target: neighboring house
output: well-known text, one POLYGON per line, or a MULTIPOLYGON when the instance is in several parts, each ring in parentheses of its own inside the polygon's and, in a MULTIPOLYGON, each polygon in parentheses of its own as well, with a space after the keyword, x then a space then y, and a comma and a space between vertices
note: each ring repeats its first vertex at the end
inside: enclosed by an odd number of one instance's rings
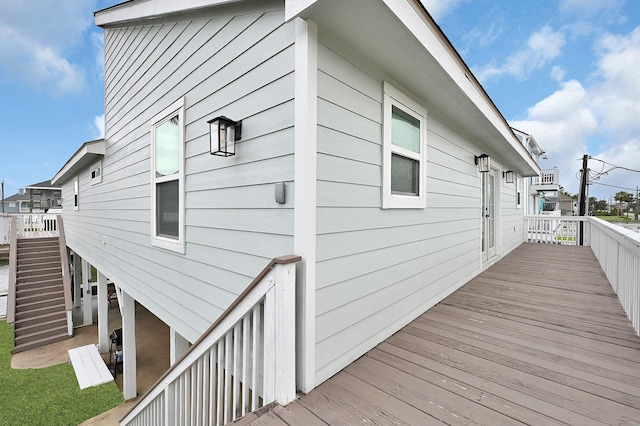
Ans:
MULTIPOLYGON (((525 213, 529 215, 536 215, 540 214, 553 215, 561 215, 561 208, 559 176, 559 170, 555 167, 551 169, 542 170, 539 176, 524 178, 517 181, 518 194, 522 193, 524 205, 525 213)), ((537 163, 539 163, 540 158, 546 159, 546 153, 541 148, 533 136, 523 132, 514 128, 512 129, 517 137, 537 163)))
POLYGON ((24 189, 19 189, 18 193, 4 199, 4 213, 10 214, 15 213, 46 213, 53 209, 60 209, 62 205, 61 194, 61 187, 52 185, 50 180, 28 186, 24 189))
POLYGON ((29 211, 29 201, 23 189, 19 189, 18 193, 8 197, 5 197, 4 202, 4 213, 10 214, 23 213, 29 211))
MULTIPOLYGON (((196 0, 186 3, 157 0, 133 0, 95 13, 96 23, 105 30, 105 139, 85 144, 54 177, 54 183, 62 185, 66 241, 71 250, 111 280, 121 292, 123 303, 139 302, 170 327, 173 360, 188 341, 193 344, 274 256, 296 254, 303 258, 297 277, 297 388, 308 392, 524 242, 523 204, 518 202, 516 183, 507 183, 503 174, 510 170, 519 178, 540 175, 540 169, 440 29, 419 2, 407 0, 363 1, 246 1, 196 0), (242 121, 241 138, 235 145, 235 156, 211 156, 209 120, 221 116, 242 121), (491 157, 489 169, 481 173, 475 162, 483 153, 491 157)), ((125 380, 125 398, 133 397, 125 380)))
POLYGON ((578 214, 578 210, 577 199, 573 197, 567 195, 560 192, 560 208, 562 216, 575 216, 578 214))

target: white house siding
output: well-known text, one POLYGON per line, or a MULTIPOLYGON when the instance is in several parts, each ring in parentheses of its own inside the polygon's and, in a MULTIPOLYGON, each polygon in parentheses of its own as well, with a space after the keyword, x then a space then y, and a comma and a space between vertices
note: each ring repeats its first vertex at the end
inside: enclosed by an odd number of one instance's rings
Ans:
POLYGON ((437 106, 421 102, 428 111, 427 164, 427 209, 381 209, 383 73, 327 36, 321 38, 318 56, 318 123, 317 271, 316 316, 316 383, 320 383, 479 273, 481 265, 480 218, 481 193, 480 177, 473 158, 480 151, 438 117, 437 106))
POLYGON ((517 195, 516 182, 507 184, 501 175, 501 190, 502 229, 502 255, 505 255, 523 243, 524 235, 524 208, 517 208, 517 195))
POLYGON ((189 341, 194 341, 237 296, 273 257, 291 253, 293 249, 293 153, 294 81, 293 24, 284 24, 283 10, 263 10, 275 2, 262 2, 258 11, 254 3, 183 16, 181 22, 147 21, 142 25, 105 29, 105 67, 106 141, 102 183, 91 187, 87 168, 80 175, 80 207, 73 212, 73 182, 66 182, 64 189, 65 227, 68 245, 189 341), (150 131, 153 117, 183 96, 185 107, 185 254, 178 254, 151 246, 150 131), (210 155, 208 120, 220 114, 243 120, 242 138, 235 157, 223 158, 210 155), (287 181, 287 202, 282 206, 274 201, 274 184, 287 181))

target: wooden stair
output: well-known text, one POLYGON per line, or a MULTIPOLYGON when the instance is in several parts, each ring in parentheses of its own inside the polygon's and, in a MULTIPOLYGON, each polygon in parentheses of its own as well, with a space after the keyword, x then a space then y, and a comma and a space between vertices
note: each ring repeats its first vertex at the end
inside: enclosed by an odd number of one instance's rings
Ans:
POLYGON ((53 238, 21 239, 17 241, 16 300, 14 331, 14 353, 22 352, 31 349, 69 338, 68 332, 61 264, 58 237, 53 238))

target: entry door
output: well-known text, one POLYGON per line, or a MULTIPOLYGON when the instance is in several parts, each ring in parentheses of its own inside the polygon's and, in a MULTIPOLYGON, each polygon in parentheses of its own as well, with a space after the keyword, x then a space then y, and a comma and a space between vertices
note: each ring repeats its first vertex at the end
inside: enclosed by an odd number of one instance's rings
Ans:
POLYGON ((496 235, 495 228, 496 222, 495 213, 496 209, 495 200, 495 187, 496 177, 495 173, 492 169, 490 172, 482 173, 482 240, 483 260, 485 261, 496 255, 496 235))

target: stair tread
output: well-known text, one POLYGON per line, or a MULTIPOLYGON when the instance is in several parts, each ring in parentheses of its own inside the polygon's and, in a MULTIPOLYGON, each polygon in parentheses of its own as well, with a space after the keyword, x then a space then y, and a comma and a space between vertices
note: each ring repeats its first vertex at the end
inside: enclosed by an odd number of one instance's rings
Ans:
POLYGON ((49 337, 37 340, 23 344, 16 345, 12 351, 13 355, 14 354, 21 352, 38 347, 43 346, 63 340, 69 339, 72 336, 69 336, 65 328, 65 332, 60 332, 56 334, 49 337))

